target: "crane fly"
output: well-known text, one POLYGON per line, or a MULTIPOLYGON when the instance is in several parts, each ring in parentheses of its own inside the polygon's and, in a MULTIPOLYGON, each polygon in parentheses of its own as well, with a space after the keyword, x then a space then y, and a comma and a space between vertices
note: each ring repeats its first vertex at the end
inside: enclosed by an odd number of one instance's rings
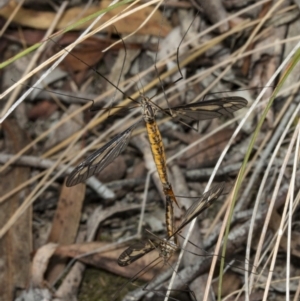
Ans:
MULTIPOLYGON (((125 267, 129 265, 155 249, 159 251, 159 256, 144 268, 136 274, 117 291, 121 291, 128 283, 132 283, 152 268, 163 262, 164 264, 168 264, 169 260, 179 247, 177 240, 177 236, 182 229, 196 217, 213 203, 221 194, 224 188, 224 183, 217 185, 202 195, 185 213, 179 226, 175 230, 173 208, 173 202, 167 198, 166 207, 167 238, 161 239, 152 234, 157 239, 150 239, 146 241, 141 241, 128 247, 125 251, 122 252, 117 261, 120 266, 125 267)), ((145 290, 148 284, 142 289, 145 290)), ((190 289, 189 292, 194 293, 190 289)))
MULTIPOLYGON (((178 205, 174 192, 167 176, 166 157, 161 135, 155 119, 156 112, 159 109, 168 116, 175 117, 182 123, 187 125, 187 122, 203 120, 216 118, 222 116, 232 116, 232 113, 246 106, 248 101, 243 98, 238 96, 232 97, 226 97, 213 100, 203 101, 185 105, 172 107, 167 109, 162 109, 157 105, 152 102, 149 98, 141 94, 141 103, 142 115, 145 122, 152 153, 153 157, 160 180, 162 184, 164 193, 166 197, 178 205)), ((139 121, 116 136, 102 147, 94 152, 89 156, 72 171, 66 181, 66 186, 70 187, 85 181, 88 178, 100 172, 116 158, 127 146, 132 133, 140 121, 139 121)), ((137 101, 126 95, 121 89, 102 74, 92 67, 96 73, 114 87, 125 96, 137 103, 137 101)), ((176 82, 183 77, 179 65, 178 55, 177 58, 177 64, 181 77, 176 82)), ((121 71, 121 75, 126 57, 126 47, 123 38, 122 40, 125 50, 125 59, 121 71)), ((89 65, 78 58, 84 65, 89 65)), ((178 54, 181 41, 177 49, 178 54)))
POLYGON ((162 240, 158 243, 149 239, 148 241, 138 243, 128 247, 118 258, 118 264, 121 266, 127 266, 134 262, 148 253, 155 249, 159 249, 160 256, 166 263, 178 248, 178 244, 176 236, 180 231, 196 217, 211 205, 221 194, 224 188, 224 183, 222 183, 212 188, 201 196, 185 213, 179 226, 175 230, 174 223, 174 217, 173 210, 172 201, 167 198, 166 207, 166 215, 167 233, 168 237, 162 240))
MULTIPOLYGON (((111 139, 110 141, 90 155, 71 172, 66 182, 66 186, 70 187, 85 181, 88 178, 99 173, 117 157, 125 149, 129 142, 132 133, 141 120, 140 120, 122 132, 111 139)), ((209 100, 185 105, 172 107, 171 109, 176 118, 182 121, 195 121, 211 119, 223 116, 232 116, 233 112, 239 110, 247 105, 247 100, 241 97, 235 96, 209 100)), ((164 148, 160 132, 156 123, 155 116, 158 109, 150 102, 148 97, 142 96, 141 107, 143 111, 143 118, 145 122, 152 153, 165 195, 170 199, 177 204, 172 188, 168 180, 167 175, 166 160, 164 148)), ((162 109, 165 114, 170 115, 169 109, 162 109)))

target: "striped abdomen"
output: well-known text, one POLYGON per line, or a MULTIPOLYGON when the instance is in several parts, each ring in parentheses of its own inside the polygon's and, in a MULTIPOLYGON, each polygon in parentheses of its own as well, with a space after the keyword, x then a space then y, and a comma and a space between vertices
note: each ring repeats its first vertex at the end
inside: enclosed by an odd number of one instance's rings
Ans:
POLYGON ((164 188, 168 183, 167 175, 166 160, 165 153, 161 135, 156 122, 154 120, 152 121, 147 121, 146 124, 147 131, 151 147, 152 154, 154 159, 159 176, 164 188))
POLYGON ((168 238, 172 239, 175 244, 177 245, 177 241, 176 236, 172 236, 175 232, 175 227, 174 214, 172 200, 170 200, 166 195, 166 211, 165 215, 166 219, 166 225, 168 238))

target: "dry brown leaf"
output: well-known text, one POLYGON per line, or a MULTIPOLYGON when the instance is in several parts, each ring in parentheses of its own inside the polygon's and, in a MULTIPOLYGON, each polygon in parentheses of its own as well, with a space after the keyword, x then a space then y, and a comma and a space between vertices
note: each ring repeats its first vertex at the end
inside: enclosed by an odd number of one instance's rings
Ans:
MULTIPOLYGON (((28 280, 30 272, 30 254, 32 250, 32 233, 31 224, 32 214, 30 206, 15 223, 1 240, 0 247, 1 268, 0 271, 0 291, 2 300, 12 300, 15 292, 15 288, 25 288, 28 284, 28 280)), ((6 152, 11 153, 16 153, 29 143, 26 134, 21 130, 16 122, 12 120, 7 120, 2 124, 5 137, 6 152)), ((24 182, 30 177, 30 170, 26 167, 14 167, 0 175, 0 189, 2 196, 24 182)), ((23 200, 25 195, 27 194, 25 190, 22 190, 11 197, 4 202, 0 204, 0 225, 1 229, 19 207, 23 200)))
MULTIPOLYGON (((95 37, 92 37, 85 40, 72 50, 72 55, 67 55, 63 62, 61 63, 60 67, 65 70, 72 74, 77 71, 83 71, 88 69, 98 63, 102 58, 104 54, 102 50, 111 45, 112 41, 110 40, 106 40, 95 37), (81 63, 82 60, 85 63, 81 63)), ((63 36, 58 43, 63 48, 72 43, 77 39, 79 35, 75 33, 69 33, 63 36)), ((55 46, 55 49, 59 51, 61 49, 55 46)))
POLYGON ((127 168, 125 161, 125 159, 123 155, 118 156, 113 162, 106 167, 105 167, 101 173, 97 175, 97 177, 100 181, 104 183, 108 183, 113 181, 118 180, 123 178, 126 172, 127 168))
POLYGON ((78 243, 74 244, 64 245, 59 245, 55 252, 55 255, 63 257, 69 257, 73 258, 87 253, 106 246, 108 244, 103 242, 96 241, 94 242, 78 243))
POLYGON ((49 117, 57 110, 58 106, 54 103, 50 101, 44 100, 39 102, 35 105, 35 106, 31 108, 27 115, 30 120, 35 120, 39 118, 43 118, 46 119, 49 117))
MULTIPOLYGON (((155 250, 146 255, 130 265, 129 267, 122 267, 117 264, 117 259, 124 250, 124 249, 109 250, 111 251, 101 253, 97 253, 87 256, 77 258, 80 261, 93 266, 104 269, 108 271, 127 278, 131 278, 132 277, 159 256, 155 250)), ((66 246, 60 246, 55 250, 55 255, 66 257, 67 256, 72 258, 92 252, 100 248, 104 247, 107 243, 97 242, 93 242, 89 243, 77 244, 66 246)), ((161 267, 161 265, 159 265, 143 275, 139 278, 145 281, 149 281, 157 274, 161 267)), ((174 263, 177 256, 173 256, 169 262, 170 264, 174 263)))
MULTIPOLYGON (((85 40, 75 47, 71 53, 74 55, 67 55, 63 62, 62 62, 60 66, 71 73, 77 71, 81 71, 89 69, 100 61, 104 55, 102 51, 114 43, 117 39, 111 39, 107 37, 102 38, 102 37, 93 36, 85 40), (80 60, 84 62, 85 63, 81 63, 80 60)), ((58 42, 60 47, 64 48, 75 41, 79 37, 79 33, 69 32, 64 35, 58 42)), ((139 50, 143 47, 143 43, 138 41, 132 42, 126 41, 126 48, 127 52, 132 49, 139 50)), ((117 43, 114 47, 110 48, 110 51, 119 51, 120 49, 124 49, 124 45, 121 43, 117 43)), ((128 53, 127 54, 127 59, 129 59, 128 53)), ((123 72, 126 73, 127 71, 123 72)))
POLYGON ((46 271, 50 260, 57 247, 57 244, 52 243, 48 243, 37 250, 32 263, 31 278, 31 283, 33 287, 33 288, 40 287, 38 288, 43 288, 44 284, 44 275, 46 271))
MULTIPOLYGON (((261 301, 263 299, 264 293, 263 291, 258 291, 260 292, 255 292, 250 295, 249 298, 250 301, 261 301)), ((245 301, 245 297, 244 296, 240 296, 238 299, 235 295, 233 296, 232 296, 228 298, 225 299, 228 301, 245 301)))
MULTIPOLYGON (((232 292, 238 290, 242 284, 241 279, 236 273, 231 272, 227 272, 224 276, 223 278, 222 285, 222 296, 226 296, 232 292)), ((218 295, 218 282, 213 282, 213 289, 215 293, 215 295, 218 295)))
POLYGON ((62 62, 61 66, 63 70, 66 70, 71 74, 78 71, 82 71, 87 70, 91 68, 90 66, 94 66, 96 64, 101 60, 104 54, 101 51, 101 47, 100 49, 96 49, 92 46, 87 46, 83 44, 80 44, 80 50, 78 47, 74 50, 72 52, 73 55, 67 55, 63 62, 62 62), (81 60, 85 62, 85 64, 79 62, 81 60))
MULTIPOLYGON (((59 67, 71 73, 86 70, 100 61, 104 54, 102 51, 117 41, 116 39, 112 39, 108 37, 103 37, 93 36, 83 41, 72 50, 72 55, 67 55, 59 67), (81 60, 86 63, 80 63, 81 60)), ((5 35, 9 40, 19 43, 21 39, 25 45, 31 46, 41 41, 44 35, 44 31, 36 29, 35 30, 29 29, 25 29, 20 36, 20 31, 14 30, 7 31, 5 35)), ((79 32, 68 32, 63 35, 59 41, 53 43, 55 51, 51 51, 49 56, 51 56, 58 51, 76 41, 79 36, 79 32), (55 45, 59 45, 59 47, 55 47, 55 45)), ((126 41, 126 47, 127 51, 133 49, 141 49, 144 43, 138 41, 132 42, 126 41)), ((124 48, 123 43, 118 43, 111 48, 110 51, 117 51, 124 48)), ((150 44, 149 47, 151 49, 156 46, 150 44)))
MULTIPOLYGON (((50 26, 56 16, 56 12, 42 12, 21 7, 14 17, 12 21, 23 26, 47 30, 50 26)), ((98 12, 108 7, 111 2, 107 0, 105 1, 101 1, 85 10, 84 7, 74 7, 67 10, 56 26, 57 29, 64 29, 80 16, 81 19, 98 12)), ((140 26, 150 14, 154 7, 147 7, 131 15, 124 19, 119 21, 114 24, 121 34, 130 34, 140 26)), ((165 19, 162 23, 162 14, 157 10, 149 21, 143 28, 139 30, 139 34, 154 35, 159 35, 163 37, 167 35, 171 28, 169 24, 165 19)), ((16 1, 10 1, 8 5, 0 9, 0 15, 6 19, 10 18, 17 5, 16 1)), ((106 13, 100 21, 104 23, 114 17, 126 8, 126 4, 106 13)), ((87 28, 93 20, 78 25, 75 29, 80 30, 87 28)))
MULTIPOLYGON (((81 212, 84 199, 85 195, 86 185, 84 184, 79 184, 75 186, 70 188, 63 185, 56 211, 54 216, 52 228, 47 241, 60 244, 70 244, 75 242, 75 240, 79 226, 81 216, 81 212)), ((54 259, 51 263, 51 265, 48 270, 47 278, 50 283, 58 277, 61 273, 65 267, 65 261, 58 261, 54 259)))
MULTIPOLYGON (((190 149, 183 155, 179 161, 180 165, 184 165, 188 169, 193 169, 197 168, 202 167, 212 166, 218 159, 225 146, 228 142, 234 131, 235 130, 229 129, 224 129, 219 132, 211 137, 208 138, 204 143, 198 144, 194 147, 190 149)), ((199 135, 194 133, 193 138, 194 141, 199 139, 199 135)))
POLYGON ((54 217, 53 223, 51 231, 49 235, 48 242, 51 242, 69 244, 74 242, 76 237, 79 225, 81 214, 82 205, 84 200, 86 187, 85 184, 81 183, 71 188, 62 185, 62 189, 54 217))

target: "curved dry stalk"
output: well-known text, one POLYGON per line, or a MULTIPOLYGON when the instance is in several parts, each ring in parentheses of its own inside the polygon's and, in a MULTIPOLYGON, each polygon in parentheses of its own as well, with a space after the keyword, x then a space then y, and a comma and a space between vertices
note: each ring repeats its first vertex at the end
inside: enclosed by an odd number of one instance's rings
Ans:
MULTIPOLYGON (((257 163, 254 170, 253 170, 247 185, 239 199, 239 203, 237 205, 235 210, 238 211, 245 207, 245 203, 246 199, 250 192, 258 175, 261 171, 264 166, 267 159, 275 147, 275 144, 279 137, 283 132, 287 125, 287 124, 296 108, 296 104, 292 103, 293 97, 291 96, 285 103, 283 107, 276 118, 273 128, 276 131, 271 130, 267 133, 263 141, 262 141, 252 159, 249 163, 245 172, 245 177, 247 176, 255 162, 257 163)), ((292 93, 292 95, 298 90, 297 86, 292 93)))
MULTIPOLYGON (((262 198, 262 195, 263 189, 267 181, 272 166, 275 158, 279 151, 282 144, 292 125, 294 119, 297 115, 300 110, 300 104, 298 104, 297 108, 294 109, 293 112, 294 113, 289 120, 283 131, 270 159, 268 165, 266 169, 256 198, 254 210, 254 214, 258 209, 259 200, 263 199, 262 198)), ((269 210, 267 215, 266 218, 265 224, 263 229, 265 229, 269 223, 270 217, 278 191, 279 187, 279 184, 277 184, 277 188, 274 190, 269 206, 269 210)), ((260 257, 261 249, 262 248, 258 248, 257 253, 255 260, 255 264, 258 264, 258 261, 260 257)), ((252 234, 251 230, 249 233, 248 240, 249 249, 251 248, 252 234)), ((263 230, 261 239, 264 238, 264 234, 267 231, 263 230)), ((253 282, 253 278, 251 278, 251 280, 250 284, 254 283, 253 282)), ((248 257, 249 259, 249 255, 248 253, 248 257)))
MULTIPOLYGON (((257 211, 258 204, 260 196, 262 192, 263 187, 266 182, 267 177, 273 161, 283 139, 286 134, 287 130, 290 126, 292 122, 290 122, 281 137, 281 138, 269 163, 269 165, 266 171, 258 193, 257 196, 255 206, 255 211, 257 211)), ((287 58, 282 64, 280 68, 286 64, 288 59, 292 56, 299 46, 299 42, 294 49, 292 51, 287 58)), ((264 235, 265 234, 263 234, 260 240, 260 243, 258 251, 256 258, 256 263, 258 260, 259 255, 262 245, 262 243, 264 235)), ((272 197, 272 202, 270 203, 274 203, 275 197, 275 190, 272 197)), ((249 233, 249 238, 248 243, 250 246, 251 240, 251 233, 249 233)), ((300 109, 298 104, 298 106, 296 112, 300 109)), ((254 283, 253 282, 253 279, 252 278, 250 284, 254 283)), ((266 230, 263 230, 263 233, 265 233, 266 230)), ((277 184, 277 191, 279 187, 277 184)), ((270 213, 267 215, 270 216, 270 213)), ((248 281, 245 282, 248 284, 248 281)), ((269 219, 267 216, 267 220, 269 219)), ((273 207, 273 205, 270 206, 273 207)))
MULTIPOLYGON (((254 105, 257 104, 261 96, 265 92, 266 88, 261 92, 261 93, 257 100, 256 100, 254 104, 249 111, 234 133, 232 138, 236 136, 237 132, 238 133, 246 119, 250 114, 253 109, 254 109, 254 105)), ((225 147, 224 151, 220 157, 220 158, 217 164, 215 170, 217 169, 223 159, 225 155, 228 150, 230 144, 232 143, 233 139, 230 139, 228 146, 225 147)), ((205 301, 208 295, 208 288, 210 287, 210 283, 212 276, 213 267, 215 266, 215 261, 212 266, 211 272, 209 277, 210 281, 208 281, 207 289, 206 290, 204 299, 205 301)), ((208 187, 214 177, 214 174, 213 174, 208 184, 208 187)), ((194 224, 193 221, 190 227, 192 230, 192 228, 194 224)), ((279 67, 278 72, 276 72, 276 76, 281 69, 279 67)), ((220 246, 220 240, 221 236, 220 234, 218 246, 219 244, 220 246)), ((275 77, 274 75, 271 82, 270 80, 271 83, 275 77)), ((169 287, 170 289, 172 281, 172 279, 169 287)), ((218 249, 214 252, 218 253, 218 249)), ((270 10, 269 14, 266 15, 268 15, 270 14, 272 10, 270 10)), ((261 27, 261 23, 258 27, 260 28, 261 27)), ((266 85, 268 86, 271 84, 269 83, 266 85)), ((180 255, 179 260, 180 262, 181 257, 180 255)), ((228 214, 227 216, 229 216, 229 212, 228 210, 228 214)), ((174 279, 176 275, 174 273, 174 279)), ((224 220, 226 220, 226 216, 225 218, 224 220)), ((266 18, 263 19, 266 20, 266 18)), ((287 62, 287 60, 284 61, 287 62)), ((281 65, 284 66, 284 64, 281 65)))
MULTIPOLYGON (((231 61, 235 59, 233 58, 225 62, 214 67, 204 72, 203 73, 203 77, 207 76, 207 75, 223 65, 227 64, 229 62, 233 62, 231 61)), ((55 147, 52 152, 56 152, 57 151, 72 141, 73 138, 75 134, 68 139, 65 140, 65 141, 55 147)), ((102 122, 103 122, 104 118, 99 118, 90 128, 102 122)), ((258 49, 256 50, 245 53, 245 57, 247 55, 249 55, 262 49, 258 49)), ((82 108, 81 108, 77 111, 80 112, 84 109, 85 109, 90 105, 87 105, 82 108)), ((136 98, 137 97, 137 93, 136 93, 131 96, 132 98, 136 98)), ((51 153, 51 151, 45 154, 45 157, 48 157, 51 153)), ((55 126, 55 127, 48 131, 53 131, 58 125, 55 126)), ((39 138, 41 139, 45 136, 43 135, 39 138)), ((270 46, 266 46, 266 48, 269 47, 273 46, 271 44, 270 46)), ((110 93, 108 92, 104 94, 107 95, 110 93)), ((112 89, 109 91, 111 92, 114 90, 112 89)), ((173 87, 169 90, 172 91, 173 87)), ((8 164, 12 163, 13 162, 8 162, 8 164)), ((125 103, 126 102, 121 103, 124 105, 125 103)), ((6 166, 2 167, 5 168, 6 168, 6 166)), ((282 41, 283 43, 286 41, 282 41)), ((148 70, 147 70, 148 72, 150 71, 148 70)), ((35 143, 37 142, 36 140, 35 143)))
MULTIPOLYGON (((39 85, 58 65, 68 54, 75 46, 96 33, 111 25, 115 22, 133 13, 131 12, 126 12, 120 16, 112 18, 112 21, 110 20, 89 33, 88 33, 94 26, 103 16, 104 14, 97 17, 85 31, 81 34, 77 40, 68 46, 67 46, 65 51, 65 49, 54 55, 45 62, 40 65, 33 70, 20 80, 13 85, 0 95, 0 99, 7 95, 11 91, 21 84, 26 80, 56 59, 58 59, 40 78, 33 86, 33 87, 28 90, 17 100, 13 106, 11 106, 9 110, 0 119, 1 124, 7 117, 32 91, 34 87, 39 85)), ((158 1, 159 0, 152 0, 143 5, 139 6, 138 9, 142 9, 158 1)), ((114 0, 109 6, 113 6, 118 0, 114 0)))
MULTIPOLYGON (((76 137, 77 141, 86 130, 94 128, 96 125, 101 123, 104 119, 103 117, 99 117, 94 120, 88 125, 90 126, 85 127, 84 131, 82 131, 75 134, 77 135, 72 136, 72 140, 76 137)), ((45 154, 45 157, 51 156, 55 157, 52 155, 59 150, 62 149, 66 148, 66 144, 70 143, 71 139, 67 142, 63 144, 62 144, 56 148, 52 148, 50 151, 45 154)), ((206 72, 201 73, 201 75, 196 75, 193 79, 199 78, 203 78, 206 74, 208 74, 212 72, 221 66, 225 66, 227 64, 223 62, 221 63, 223 64, 217 64, 219 65, 209 69, 209 71, 204 71, 206 72)), ((92 145, 87 148, 86 148, 79 153, 76 153, 76 158, 80 157, 85 154, 89 150, 101 140, 100 136, 98 140, 92 145)), ((250 51, 244 52, 242 56, 238 58, 238 60, 239 59, 260 50, 256 49, 250 51)), ((66 155, 61 157, 62 161, 57 161, 60 162, 68 162, 70 156, 66 158, 68 154, 64 154, 66 155)), ((227 62, 227 63, 231 62, 232 64, 237 59, 236 57, 230 57, 227 62)), ((273 46, 276 45, 284 43, 291 40, 291 38, 274 44, 273 46)), ((192 80, 190 77, 187 81, 179 83, 179 85, 183 85, 192 80)), ((266 49, 264 48, 272 47, 271 45, 267 45, 261 48, 262 49, 266 49)), ((64 118, 64 123, 65 122, 71 118, 72 117, 66 117, 68 118, 64 118)), ((171 91, 175 89, 176 89, 176 87, 172 87, 167 91, 171 91)), ((147 194, 148 188, 146 185, 145 190, 145 195, 147 194)), ((50 131, 54 131, 53 130, 58 128, 59 127, 55 127, 50 130, 50 131)), ((150 175, 150 171, 147 176, 149 180, 150 175)), ((175 158, 171 158, 167 161, 171 161, 175 158)), ((213 45, 208 46, 212 48, 213 45)), ((297 40, 297 37, 293 38, 297 40)), ((71 116, 75 116, 77 114, 75 114, 71 116)), ((70 161, 70 165, 73 161, 70 161)), ((141 222, 140 224, 139 228, 140 230, 141 222)), ((165 64, 163 61, 161 67, 164 63, 165 64)), ((167 61, 167 59, 164 60, 167 61)), ((221 76, 218 77, 221 78, 221 76)), ((202 138, 201 141, 203 141, 202 138)), ((128 79, 127 82, 129 81, 128 79)), ((102 136, 103 137, 104 133, 102 136)), ((146 199, 145 197, 144 200, 146 199)))
MULTIPOLYGON (((71 118, 75 117, 79 113, 87 109, 91 104, 87 104, 80 108, 67 117, 60 121, 51 128, 45 132, 37 138, 25 148, 8 161, 5 165, 0 168, 0 172, 4 171, 6 168, 16 160, 29 149, 37 143, 43 139, 50 133, 66 122, 71 118)), ((49 157, 51 154, 56 152, 70 143, 78 133, 76 133, 61 143, 51 150, 46 152, 43 156, 45 158, 49 157)), ((202 78, 206 77, 209 74, 218 68, 232 61, 235 58, 232 58, 227 60, 223 63, 208 69, 207 71, 202 72, 202 78)), ((91 129, 101 123, 106 118, 100 117, 94 121, 91 120, 87 129, 91 129)), ((265 47, 259 48, 253 51, 246 52, 243 57, 250 55, 254 53, 275 45, 268 45, 265 47)), ((113 88, 100 96, 98 99, 101 99, 113 92, 113 88)), ((296 37, 292 39, 287 39, 280 42, 284 43, 289 42, 300 38, 296 37)), ((167 93, 172 91, 176 88, 174 86, 166 91, 167 93)), ((195 77, 192 77, 185 81, 188 82, 195 77)), ((137 92, 130 97, 137 96, 137 92)), ((86 148, 87 152, 90 148, 86 148)), ((145 72, 146 75, 146 71, 149 72, 147 69, 145 72)))
MULTIPOLYGON (((267 300, 268 295, 272 277, 275 265, 276 257, 278 251, 279 245, 284 228, 284 223, 289 203, 290 196, 291 198, 294 192, 290 189, 294 186, 290 185, 284 208, 282 213, 282 217, 280 225, 278 230, 278 234, 275 245, 273 251, 273 255, 270 267, 264 292, 263 301, 267 300)), ((271 213, 274 203, 277 196, 278 190, 284 175, 285 170, 290 154, 291 156, 292 149, 296 140, 299 135, 300 127, 299 121, 289 145, 283 164, 281 168, 272 197, 269 208, 271 213)), ((290 275, 287 273, 287 281, 289 281, 290 275)), ((268 216, 267 216, 265 224, 269 222, 268 216)), ((289 290, 287 290, 288 297, 287 300, 289 299, 289 290)), ((287 261, 287 264, 290 265, 290 261, 287 261)), ((292 205, 291 208, 292 211, 292 205)), ((264 239, 263 235, 262 236, 264 239)))

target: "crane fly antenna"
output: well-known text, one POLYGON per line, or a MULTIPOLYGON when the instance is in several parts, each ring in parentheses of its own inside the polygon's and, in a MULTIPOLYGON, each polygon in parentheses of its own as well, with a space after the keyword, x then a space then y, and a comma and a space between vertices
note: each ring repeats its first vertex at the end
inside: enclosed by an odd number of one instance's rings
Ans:
MULTIPOLYGON (((105 80, 112 86, 117 90, 123 95, 127 98, 136 103, 138 103, 139 102, 135 100, 128 95, 123 91, 116 85, 105 76, 98 71, 97 69, 90 65, 85 62, 77 56, 73 54, 73 53, 62 47, 65 52, 66 51, 69 54, 74 57, 86 66, 90 68, 99 76, 105 80)), ((57 43, 51 38, 49 38, 51 41, 60 47, 61 47, 58 43, 57 43)), ((95 102, 92 99, 93 103, 95 102)))
MULTIPOLYGON (((169 103, 168 100, 165 90, 164 86, 160 77, 159 74, 156 63, 157 63, 157 60, 159 48, 161 36, 161 30, 163 21, 163 17, 161 20, 160 29, 158 37, 157 48, 156 52, 155 57, 154 67, 158 78, 160 83, 160 86, 162 90, 166 101, 170 112, 171 115, 172 113, 172 111, 169 103)), ((163 7, 163 12, 165 12, 165 4, 163 7)), ((152 96, 151 98, 155 97, 159 92, 152 96)))
MULTIPOLYGON (((116 87, 118 87, 121 79, 122 74, 123 74, 125 63, 127 56, 127 51, 125 43, 117 29, 116 26, 113 25, 113 27, 116 32, 116 33, 121 40, 123 45, 125 54, 124 57, 120 73, 120 75, 119 75, 116 87)), ((121 91, 122 90, 117 88, 114 93, 113 99, 112 103, 113 103, 116 97, 116 95, 117 91, 121 91)), ((125 92, 121 92, 124 96, 130 99, 135 102, 134 100, 127 96, 128 95, 123 93, 125 92)), ((110 83, 109 80, 108 82, 110 83)), ((110 108, 111 110, 111 107, 110 108)))
MULTIPOLYGON (((199 13, 199 11, 198 11, 192 22, 190 24, 184 34, 177 48, 176 53, 176 61, 178 72, 180 73, 180 77, 173 82, 172 84, 176 84, 178 82, 183 79, 183 75, 180 67, 179 58, 179 54, 180 48, 189 30, 194 22, 196 18, 199 13)), ((164 86, 160 77, 159 74, 156 63, 157 63, 157 59, 160 41, 161 33, 160 31, 157 45, 157 49, 155 57, 155 62, 154 66, 160 83, 160 86, 162 90, 165 97, 165 99, 168 105, 169 114, 167 115, 172 116, 173 116, 172 109, 170 106, 166 93, 164 86)), ((152 98, 158 94, 160 93, 158 92, 154 96, 150 97, 152 98)), ((164 5, 164 9, 165 11, 165 7, 164 5)), ((164 110, 165 112, 167 111, 165 110, 164 110)))
POLYGON ((184 40, 189 30, 194 22, 196 18, 200 13, 199 11, 198 11, 192 22, 190 24, 184 34, 183 37, 180 42, 177 48, 176 53, 176 57, 177 67, 180 74, 180 78, 179 78, 173 82, 173 84, 177 83, 179 81, 183 78, 183 75, 181 71, 179 59, 179 53, 180 47, 184 40))

